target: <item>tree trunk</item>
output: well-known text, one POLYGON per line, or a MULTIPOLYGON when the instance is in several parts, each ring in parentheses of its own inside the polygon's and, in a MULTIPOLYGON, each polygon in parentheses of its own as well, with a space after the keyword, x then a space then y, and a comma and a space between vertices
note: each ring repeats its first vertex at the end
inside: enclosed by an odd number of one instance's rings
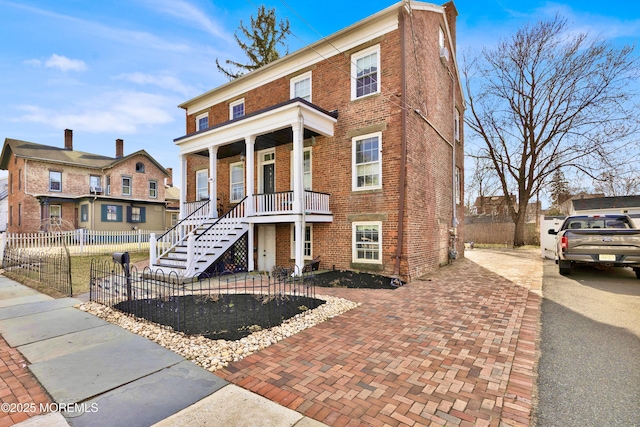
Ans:
POLYGON ((525 221, 526 217, 525 213, 521 210, 518 214, 515 222, 514 237, 514 247, 520 247, 525 245, 525 221))

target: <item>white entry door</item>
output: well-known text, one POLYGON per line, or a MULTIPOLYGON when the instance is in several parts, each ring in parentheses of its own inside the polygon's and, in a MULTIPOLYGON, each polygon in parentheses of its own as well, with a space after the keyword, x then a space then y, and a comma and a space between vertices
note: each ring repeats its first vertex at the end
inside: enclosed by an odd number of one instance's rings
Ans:
POLYGON ((258 270, 270 272, 275 264, 276 254, 276 225, 258 225, 258 270))

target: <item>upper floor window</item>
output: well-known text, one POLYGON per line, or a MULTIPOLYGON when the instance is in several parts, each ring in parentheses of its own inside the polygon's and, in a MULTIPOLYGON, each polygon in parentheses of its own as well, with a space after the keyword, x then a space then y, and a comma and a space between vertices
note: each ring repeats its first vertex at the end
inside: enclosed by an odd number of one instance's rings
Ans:
POLYGON ((377 189, 382 188, 381 177, 381 132, 355 137, 352 139, 353 150, 353 190, 358 190, 377 189))
POLYGON ((153 180, 149 181, 149 198, 156 198, 158 197, 157 190, 157 181, 153 180))
POLYGON ((456 141, 460 141, 460 119, 461 119, 459 110, 456 107, 455 111, 455 115, 454 132, 454 136, 456 141))
POLYGON ((462 182, 462 178, 461 171, 459 167, 456 167, 455 174, 455 192, 456 204, 460 204, 461 202, 462 182))
POLYGON ((110 195, 111 191, 110 193, 111 187, 111 183, 110 176, 106 176, 106 195, 110 195))
POLYGON ((208 113, 204 113, 197 116, 196 117, 196 130, 198 131, 206 129, 209 127, 208 118, 208 113))
POLYGON ((122 177, 122 195, 125 196, 130 196, 132 188, 131 187, 131 177, 122 177))
MULTIPOLYGON (((303 177, 304 189, 310 191, 312 190, 312 147, 308 147, 303 149, 303 177)), ((293 177, 294 173, 293 156, 293 151, 291 151, 291 168, 290 166, 291 174, 291 190, 294 186, 293 177)))
POLYGON ((439 48, 441 49, 445 47, 445 35, 443 30, 440 26, 439 28, 439 39, 438 37, 439 43, 439 48))
POLYGON ((380 47, 377 45, 352 55, 351 62, 352 92, 352 99, 356 99, 368 95, 380 92, 380 47))
POLYGON ((245 115, 245 107, 244 98, 230 103, 230 119, 232 120, 241 117, 245 115))
POLYGON ((312 101, 311 92, 311 83, 312 81, 311 76, 311 72, 308 72, 301 75, 295 77, 290 80, 290 94, 292 99, 298 97, 310 102, 312 101))
POLYGON ((230 202, 237 202, 241 201, 244 197, 244 163, 239 162, 237 163, 232 163, 230 166, 230 202))
POLYGON ((54 171, 50 171, 49 176, 49 190, 51 191, 55 191, 60 192, 62 188, 61 182, 62 178, 62 172, 54 171))
POLYGON ((139 173, 144 173, 145 171, 145 167, 144 163, 140 162, 137 162, 135 166, 135 171, 139 173))
POLYGON ((209 198, 208 183, 208 172, 207 168, 202 170, 196 171, 196 200, 198 201, 209 198))
POLYGON ((19 169, 18 172, 18 190, 19 192, 22 188, 22 169, 19 169))
POLYGON ((95 193, 100 192, 102 191, 101 184, 101 180, 100 176, 96 176, 92 175, 91 177, 90 175, 90 192, 95 193))

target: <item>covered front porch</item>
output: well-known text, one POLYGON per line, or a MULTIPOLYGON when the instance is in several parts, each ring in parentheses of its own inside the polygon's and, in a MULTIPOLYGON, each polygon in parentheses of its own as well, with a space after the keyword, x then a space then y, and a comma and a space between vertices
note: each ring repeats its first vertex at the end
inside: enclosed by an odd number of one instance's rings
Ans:
MULTIPOLYGON (((196 220, 205 219, 214 220, 241 205, 241 221, 247 224, 289 223, 295 224, 295 267, 301 271, 304 265, 303 235, 306 223, 333 221, 329 194, 313 191, 310 187, 310 172, 307 168, 316 137, 332 137, 338 113, 326 111, 302 99, 296 98, 251 114, 228 121, 177 139, 176 144, 180 147, 181 175, 182 190, 180 218, 196 220), (208 159, 208 167, 195 172, 195 189, 188 189, 189 177, 188 158, 208 159), (287 191, 281 191, 283 186, 282 171, 288 172, 290 163, 290 185, 287 191), (290 143, 285 160, 280 148, 290 143), (229 183, 224 179, 226 172, 225 166, 229 168, 229 183), (225 192, 229 187, 229 197, 225 192)), ((253 227, 248 227, 248 248, 254 248, 253 227)), ((254 270, 253 257, 249 257, 249 270, 254 270)))

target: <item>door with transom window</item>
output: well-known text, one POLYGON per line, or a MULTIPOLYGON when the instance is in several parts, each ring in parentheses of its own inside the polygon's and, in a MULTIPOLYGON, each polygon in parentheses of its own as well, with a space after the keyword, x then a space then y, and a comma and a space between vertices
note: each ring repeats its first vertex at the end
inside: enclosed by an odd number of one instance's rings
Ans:
POLYGON ((268 194, 275 193, 275 150, 266 150, 260 152, 260 189, 259 187, 260 192, 264 194, 268 194))

